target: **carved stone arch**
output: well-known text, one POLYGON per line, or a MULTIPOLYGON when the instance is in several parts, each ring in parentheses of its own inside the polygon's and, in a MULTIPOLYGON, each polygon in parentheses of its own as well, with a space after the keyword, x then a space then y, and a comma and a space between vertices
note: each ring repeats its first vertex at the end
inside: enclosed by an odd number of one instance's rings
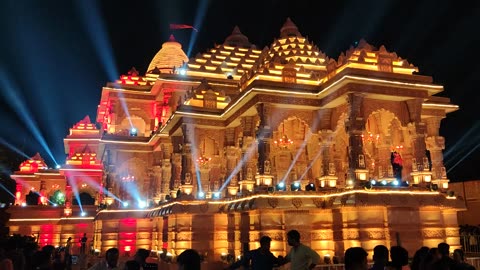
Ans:
POLYGON ((281 110, 279 111, 273 111, 271 112, 275 114, 274 119, 275 119, 272 123, 272 128, 277 129, 278 129, 283 122, 286 121, 296 118, 302 121, 309 127, 311 133, 315 131, 312 129, 313 117, 314 112, 310 111, 288 110, 281 110))
POLYGON ((133 112, 129 115, 124 115, 119 122, 121 131, 122 130, 129 130, 131 126, 131 124, 139 130, 139 136, 148 136, 150 135, 149 131, 151 131, 151 120, 148 116, 144 111, 138 110, 140 111, 135 111, 133 112), (135 122, 137 119, 143 121, 143 123, 139 122, 141 126, 137 126, 135 122))

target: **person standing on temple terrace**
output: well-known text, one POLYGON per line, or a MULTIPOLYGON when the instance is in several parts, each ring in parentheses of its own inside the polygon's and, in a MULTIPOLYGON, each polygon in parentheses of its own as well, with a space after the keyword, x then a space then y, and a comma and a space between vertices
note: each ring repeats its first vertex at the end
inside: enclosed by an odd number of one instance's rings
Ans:
POLYGON ((291 264, 291 270, 304 270, 313 269, 320 261, 320 257, 317 252, 316 252, 309 247, 300 243, 300 233, 296 230, 290 230, 287 234, 287 238, 288 244, 292 247, 289 252, 285 258, 285 260, 282 264, 290 262, 291 264))
POLYGON ((389 256, 389 252, 387 247, 383 245, 377 245, 373 250, 373 259, 374 263, 370 270, 384 270, 385 266, 387 265, 389 256))
POLYGON ((83 236, 80 240, 81 244, 81 248, 80 252, 81 254, 85 254, 86 249, 87 237, 85 232, 83 236))
POLYGON ((106 251, 105 259, 99 261, 91 267, 90 266, 89 270, 123 270, 123 269, 119 267, 118 263, 119 255, 119 250, 116 248, 111 248, 106 251))
POLYGON ((260 239, 260 246, 258 249, 252 250, 248 252, 243 256, 242 260, 238 261, 231 265, 228 269, 233 270, 238 268, 243 265, 244 269, 261 270, 271 270, 275 265, 279 264, 279 260, 274 256, 270 250, 270 246, 272 239, 267 236, 262 236, 260 239))
POLYGON ((367 258, 367 253, 363 248, 359 247, 353 247, 346 250, 345 253, 344 261, 345 265, 345 270, 366 270, 368 269, 367 258))
POLYGON ((188 249, 184 251, 177 257, 177 260, 178 270, 200 270, 201 268, 201 258, 198 252, 192 249, 188 249))
POLYGON ((467 263, 464 258, 464 254, 463 250, 459 249, 455 249, 453 254, 453 258, 455 262, 455 270, 476 270, 475 267, 467 263))

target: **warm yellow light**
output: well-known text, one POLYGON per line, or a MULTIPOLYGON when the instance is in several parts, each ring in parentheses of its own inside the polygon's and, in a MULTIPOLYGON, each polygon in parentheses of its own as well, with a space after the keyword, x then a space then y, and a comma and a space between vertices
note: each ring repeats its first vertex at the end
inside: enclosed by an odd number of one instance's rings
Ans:
POLYGON ((335 187, 336 185, 336 180, 330 180, 329 183, 329 187, 335 187))
POLYGON ((359 173, 359 180, 361 180, 365 181, 367 176, 366 177, 366 173, 359 173))
POLYGON ((428 183, 429 182, 431 182, 431 175, 425 175, 424 177, 424 181, 428 183))
POLYGON ((447 183, 449 182, 445 182, 442 184, 442 188, 444 189, 448 189, 449 184, 447 183))
POLYGON ((412 178, 414 178, 414 184, 419 184, 419 176, 416 175, 412 178))

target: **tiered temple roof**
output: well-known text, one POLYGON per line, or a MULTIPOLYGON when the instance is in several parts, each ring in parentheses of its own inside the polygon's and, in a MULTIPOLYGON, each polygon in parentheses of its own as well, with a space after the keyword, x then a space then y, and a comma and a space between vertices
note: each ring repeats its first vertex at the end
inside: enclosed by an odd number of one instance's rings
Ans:
POLYGON ((281 29, 280 38, 275 40, 270 47, 264 48, 260 57, 250 72, 246 72, 241 79, 241 83, 242 87, 246 87, 251 81, 259 79, 282 82, 286 82, 302 84, 318 85, 320 81, 326 74, 326 55, 318 49, 317 46, 301 35, 294 23, 288 18, 284 25, 281 29))
POLYGON ((39 171, 40 170, 48 169, 48 167, 43 159, 38 152, 34 156, 27 160, 26 160, 20 164, 19 168, 20 172, 25 173, 34 173, 39 171))
POLYGON ((261 51, 256 49, 240 31, 236 26, 231 35, 227 37, 224 43, 216 46, 205 53, 196 55, 196 57, 191 59, 187 65, 186 75, 210 78, 228 79, 231 78, 237 80, 248 70, 250 70, 258 59, 260 55, 261 51))
POLYGON ((330 60, 329 65, 329 77, 342 71, 347 68, 363 69, 377 71, 395 73, 407 74, 411 75, 414 72, 418 72, 418 68, 409 63, 408 61, 397 56, 396 52, 388 52, 383 45, 378 49, 368 43, 362 39, 355 48, 352 47, 344 53, 339 56, 338 61, 330 60))

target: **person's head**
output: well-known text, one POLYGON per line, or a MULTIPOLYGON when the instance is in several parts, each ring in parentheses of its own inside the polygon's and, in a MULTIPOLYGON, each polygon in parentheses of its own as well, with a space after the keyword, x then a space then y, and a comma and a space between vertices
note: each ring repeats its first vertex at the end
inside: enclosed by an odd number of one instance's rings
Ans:
POLYGON ((300 243, 300 233, 296 230, 290 230, 287 234, 287 240, 289 245, 292 246, 298 246, 300 243))
POLYGON ((345 269, 348 270, 366 270, 368 269, 367 260, 367 253, 363 248, 359 247, 354 247, 347 249, 345 252, 345 269))
POLYGON ((143 265, 146 261, 146 260, 150 254, 150 251, 142 248, 139 248, 135 254, 134 258, 139 264, 143 265))
POLYGON ((390 250, 390 254, 392 262, 392 265, 399 267, 403 266, 408 265, 408 251, 404 248, 400 246, 392 246, 390 250))
POLYGON ((374 260, 375 264, 386 265, 388 261, 389 256, 389 252, 387 247, 383 245, 377 245, 373 250, 373 262, 374 260))
POLYGON ((438 250, 442 258, 443 257, 449 257, 449 251, 450 247, 449 244, 445 243, 442 243, 438 244, 438 250))
POLYGON ((270 246, 272 239, 270 237, 266 236, 262 236, 260 239, 260 248, 264 251, 268 251, 270 250, 270 246))
POLYGON ((419 269, 420 265, 424 263, 426 259, 429 252, 429 248, 424 246, 425 247, 422 247, 416 251, 412 261, 412 264, 411 269, 414 270, 419 269))
POLYGON ((439 252, 438 248, 431 248, 428 253, 429 256, 435 261, 441 258, 441 254, 439 252))
POLYGON ((108 265, 108 266, 112 267, 116 267, 118 262, 119 256, 119 250, 116 248, 111 248, 107 250, 106 253, 105 259, 108 265))
POLYGON ((455 249, 453 254, 453 258, 455 261, 455 262, 459 263, 464 262, 464 254, 463 250, 459 249, 455 249))
POLYGON ((200 270, 201 260, 200 256, 198 252, 192 249, 188 249, 184 251, 177 257, 178 270, 200 270))

